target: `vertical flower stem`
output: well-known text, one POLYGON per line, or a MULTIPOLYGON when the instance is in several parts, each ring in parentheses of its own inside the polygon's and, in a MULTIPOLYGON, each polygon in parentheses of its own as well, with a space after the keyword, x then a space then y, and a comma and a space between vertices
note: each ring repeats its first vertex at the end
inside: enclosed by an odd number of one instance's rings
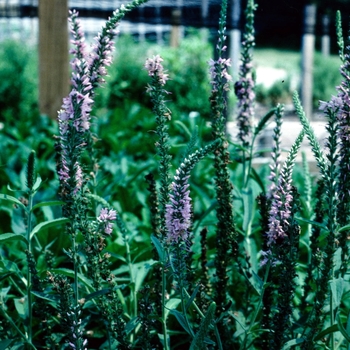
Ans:
POLYGON ((271 263, 271 261, 268 261, 267 266, 266 264, 264 279, 262 288, 259 301, 252 318, 250 321, 249 329, 245 332, 245 336, 244 340, 241 345, 240 349, 244 349, 246 348, 247 338, 252 328, 255 324, 255 321, 259 313, 260 313, 263 302, 264 293, 267 286, 267 280, 268 280, 271 263))
MULTIPOLYGON (((33 342, 32 341, 32 303, 31 286, 32 288, 31 281, 31 277, 32 279, 31 272, 29 267, 28 265, 27 276, 27 291, 28 313, 28 326, 27 335, 29 343, 33 342)), ((27 248, 30 254, 31 252, 32 254, 32 247, 30 234, 32 230, 32 217, 33 197, 33 193, 32 189, 30 189, 28 199, 28 216, 27 221, 28 219, 27 226, 27 240, 28 244, 27 248)))
POLYGON ((166 321, 165 316, 165 310, 166 312, 165 304, 166 296, 165 298, 166 292, 166 275, 164 269, 164 263, 163 261, 162 272, 162 316, 164 343, 164 349, 166 350, 170 349, 168 347, 168 338, 166 321))
POLYGON ((6 319, 16 331, 23 339, 25 343, 29 345, 33 350, 37 350, 36 348, 28 338, 18 327, 12 319, 7 313, 2 306, 0 310, 1 310, 3 314, 6 319))
MULTIPOLYGON (((137 317, 137 309, 138 305, 137 300, 137 295, 136 290, 135 279, 131 257, 130 248, 127 238, 125 235, 124 239, 126 250, 126 258, 129 270, 130 279, 132 288, 131 289, 133 301, 133 312, 131 309, 130 315, 136 317, 137 317)), ((133 331, 130 336, 130 342, 132 343, 134 339, 135 334, 133 331)))
POLYGON ((75 306, 76 308, 79 304, 78 305, 79 297, 79 292, 78 287, 79 289, 78 282, 78 261, 77 255, 78 257, 77 251, 78 247, 77 246, 76 238, 76 234, 75 232, 72 238, 73 240, 72 247, 73 245, 73 255, 74 273, 74 283, 75 301, 75 306))

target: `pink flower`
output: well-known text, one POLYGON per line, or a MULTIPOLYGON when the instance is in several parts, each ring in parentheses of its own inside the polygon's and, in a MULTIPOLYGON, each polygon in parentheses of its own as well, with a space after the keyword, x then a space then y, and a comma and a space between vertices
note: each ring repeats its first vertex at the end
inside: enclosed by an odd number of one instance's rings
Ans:
POLYGON ((169 80, 169 75, 165 73, 164 69, 161 63, 164 60, 158 55, 154 56, 152 57, 154 58, 149 58, 146 60, 145 67, 148 72, 148 75, 153 77, 157 77, 160 84, 163 86, 165 85, 167 80, 169 80))
POLYGON ((189 196, 190 191, 188 190, 189 184, 187 183, 189 176, 185 175, 184 171, 181 169, 176 171, 176 175, 172 184, 172 192, 170 195, 170 203, 166 205, 166 212, 165 216, 166 220, 166 225, 168 232, 167 242, 170 244, 173 243, 178 243, 179 240, 186 241, 189 236, 189 230, 191 223, 191 199, 189 196))
POLYGON ((111 209, 103 208, 102 210, 101 208, 100 215, 97 217, 97 221, 101 224, 102 228, 106 234, 110 235, 112 233, 113 229, 113 225, 111 221, 117 220, 116 219, 117 212, 115 210, 111 209))

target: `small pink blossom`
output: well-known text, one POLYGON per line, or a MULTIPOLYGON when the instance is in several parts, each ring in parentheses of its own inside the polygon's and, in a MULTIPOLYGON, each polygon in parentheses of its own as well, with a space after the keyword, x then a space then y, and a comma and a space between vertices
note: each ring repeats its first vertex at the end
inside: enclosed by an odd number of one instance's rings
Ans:
POLYGON ((167 80, 169 80, 169 75, 165 73, 164 69, 161 63, 164 60, 158 55, 154 56, 152 57, 154 58, 149 58, 146 60, 145 67, 148 72, 148 75, 153 77, 157 77, 161 85, 163 86, 165 85, 167 80))
POLYGON ((111 221, 115 221, 116 219, 117 212, 115 210, 111 209, 103 208, 102 210, 101 208, 100 214, 97 218, 97 221, 101 224, 104 231, 107 235, 110 235, 112 233, 113 229, 113 225, 111 221))

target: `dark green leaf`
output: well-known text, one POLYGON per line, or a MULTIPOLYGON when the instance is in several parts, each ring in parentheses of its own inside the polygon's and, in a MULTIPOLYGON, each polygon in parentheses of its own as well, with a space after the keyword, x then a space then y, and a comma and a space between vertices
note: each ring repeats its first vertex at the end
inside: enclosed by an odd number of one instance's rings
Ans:
POLYGON ((175 316, 177 320, 187 333, 191 335, 192 337, 193 333, 192 330, 189 329, 186 322, 185 318, 182 313, 174 309, 170 311, 171 314, 175 316))
POLYGON ((31 295, 32 294, 37 297, 41 299, 45 300, 49 302, 56 308, 57 308, 57 305, 58 299, 51 295, 49 295, 46 293, 35 291, 31 291, 31 295))
POLYGON ((140 322, 138 317, 135 317, 132 319, 126 324, 125 329, 126 334, 130 334, 136 327, 140 322))
POLYGON ((276 108, 272 108, 267 114, 261 118, 257 126, 255 127, 254 134, 255 137, 264 129, 267 123, 270 119, 275 113, 276 108))
POLYGON ((41 207, 49 206, 64 205, 64 203, 65 202, 61 201, 55 200, 57 201, 50 201, 42 202, 37 204, 32 207, 32 211, 33 211, 38 208, 41 207))
MULTIPOLYGON (((337 320, 339 328, 339 330, 346 340, 350 343, 350 336, 346 329, 344 327, 343 323, 342 323, 339 315, 338 313, 337 320)), ((346 325, 347 327, 347 324, 346 325)))
MULTIPOLYGON (((56 274, 60 274, 71 278, 74 279, 74 271, 66 268, 54 268, 56 269, 52 269, 49 271, 56 274)), ((86 286, 92 289, 91 281, 88 279, 83 275, 79 273, 78 274, 78 280, 86 286)))
POLYGON ((4 349, 4 350, 8 349, 11 344, 14 340, 15 339, 8 339, 0 341, 0 349, 4 349))
POLYGON ((198 284, 192 294, 190 298, 187 302, 185 308, 186 312, 187 311, 189 307, 190 307, 196 296, 199 290, 200 286, 199 284, 198 284))
POLYGON ((164 262, 164 249, 162 245, 156 236, 152 235, 151 236, 151 240, 156 249, 159 256, 160 261, 164 262))
POLYGON ((85 299, 88 300, 96 298, 103 295, 109 294, 111 291, 111 289, 107 288, 100 290, 92 293, 86 296, 85 299))

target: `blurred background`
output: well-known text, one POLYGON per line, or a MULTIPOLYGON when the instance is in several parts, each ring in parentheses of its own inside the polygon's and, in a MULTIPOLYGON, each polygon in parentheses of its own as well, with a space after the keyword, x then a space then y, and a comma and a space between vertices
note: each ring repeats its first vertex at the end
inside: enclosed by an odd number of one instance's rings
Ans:
MULTIPOLYGON (((114 64, 110 67, 107 82, 96 95, 93 124, 96 132, 100 136, 101 167, 115 177, 116 173, 126 171, 121 164, 113 164, 113 160, 128 159, 132 162, 139 160, 145 161, 154 155, 154 138, 150 131, 155 128, 149 99, 145 92, 148 78, 143 66, 147 57, 158 54, 163 57, 171 78, 167 85, 169 92, 169 106, 173 114, 174 126, 170 131, 177 146, 187 142, 188 134, 180 125, 191 131, 196 125, 203 130, 201 137, 204 141, 210 139, 210 131, 205 132, 207 123, 210 119, 210 108, 208 98, 210 91, 207 62, 213 58, 221 0, 151 0, 127 15, 119 27, 121 33, 117 39, 114 64)), ((35 149, 42 160, 42 176, 51 179, 55 179, 54 140, 51 136, 57 132, 56 116, 63 98, 69 92, 69 31, 67 23, 68 9, 78 9, 88 43, 92 43, 94 38, 108 16, 125 1, 109 0, 0 0, 0 142, 2 150, 0 159, 0 186, 5 186, 9 181, 18 187, 23 180, 23 165, 31 149, 35 149)), ((308 117, 313 120, 318 135, 322 139, 324 131, 324 120, 318 112, 318 100, 327 100, 337 92, 335 88, 341 81, 335 23, 336 11, 341 10, 343 21, 343 33, 347 36, 350 11, 350 0, 322 0, 311 2, 296 0, 259 0, 255 18, 256 44, 253 54, 257 80, 256 92, 257 96, 256 118, 263 116, 268 109, 278 103, 284 103, 286 107, 285 144, 286 149, 293 142, 299 130, 291 101, 292 91, 299 90, 308 117)), ((228 0, 227 34, 229 48, 227 52, 233 62, 231 74, 237 80, 240 54, 241 33, 244 27, 244 11, 247 0, 228 0)), ((235 98, 232 92, 229 96, 229 129, 234 135, 235 98)), ((270 129, 262 143, 267 147, 270 129)))

